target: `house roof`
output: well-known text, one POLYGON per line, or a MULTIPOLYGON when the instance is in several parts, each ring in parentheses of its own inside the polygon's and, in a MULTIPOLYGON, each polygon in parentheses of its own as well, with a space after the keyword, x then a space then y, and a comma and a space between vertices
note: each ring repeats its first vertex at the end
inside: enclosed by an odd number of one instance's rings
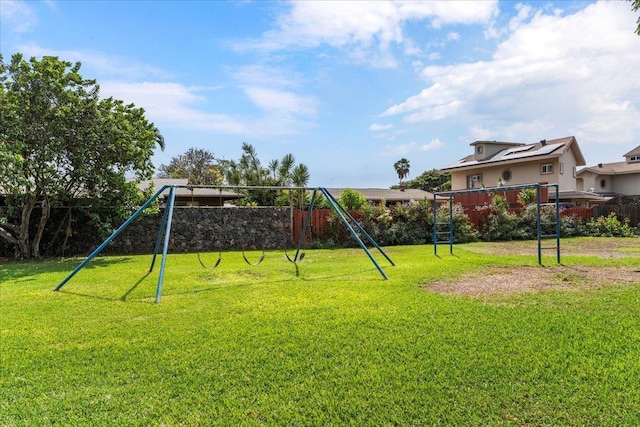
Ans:
MULTIPOLYGON (((603 203, 610 199, 610 197, 602 196, 602 195, 584 191, 578 191, 568 190, 566 191, 559 191, 558 193, 561 199, 578 199, 587 200, 593 202, 598 202, 603 203)), ((555 200, 555 193, 550 192, 550 196, 552 196, 555 200)))
POLYGON ((636 163, 616 162, 612 163, 599 164, 595 166, 591 166, 580 169, 575 176, 580 176, 587 172, 591 172, 600 175, 622 175, 627 174, 640 173, 640 162, 636 163))
POLYGON ((640 145, 638 146, 627 153, 622 156, 624 157, 635 156, 640 155, 640 145))
MULTIPOLYGON (((227 200, 239 199, 245 197, 245 195, 239 193, 223 190, 216 188, 209 188, 193 187, 193 194, 190 188, 178 187, 175 191, 176 197, 186 198, 187 197, 203 197, 220 198, 227 200)), ((142 190, 148 189, 152 184, 154 189, 159 189, 163 186, 167 185, 169 186, 173 185, 184 186, 188 186, 188 179, 176 179, 154 178, 153 179, 140 182, 139 187, 142 190)), ((165 197, 169 196, 170 189, 168 188, 160 194, 165 197)))
MULTIPOLYGON (((499 151, 495 154, 483 160, 476 160, 473 154, 468 156, 439 170, 444 171, 448 171, 465 168, 475 168, 480 166, 491 165, 499 163, 504 164, 509 164, 527 162, 534 158, 554 158, 559 157, 568 150, 572 150, 575 157, 577 165, 581 166, 586 164, 584 157, 580 149, 574 136, 571 136, 562 138, 542 141, 530 144, 487 142, 499 145, 506 145, 507 147, 499 151)), ((470 145, 478 145, 481 141, 476 141, 470 145)))
MULTIPOLYGON (((405 202, 411 200, 422 200, 426 198, 433 199, 433 193, 428 192, 418 189, 406 189, 403 191, 396 189, 361 188, 354 188, 352 189, 364 195, 367 200, 377 202, 384 200, 388 202, 405 202)), ((326 188, 334 198, 339 198, 341 193, 346 189, 344 188, 326 188)))

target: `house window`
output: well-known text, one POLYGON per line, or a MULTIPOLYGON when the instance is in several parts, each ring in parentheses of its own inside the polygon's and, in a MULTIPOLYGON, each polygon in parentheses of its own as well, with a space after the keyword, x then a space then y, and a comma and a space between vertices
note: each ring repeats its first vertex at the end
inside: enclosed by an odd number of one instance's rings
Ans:
POLYGON ((577 167, 575 166, 573 166, 572 169, 573 178, 576 178, 577 172, 577 167))
POLYGON ((545 164, 541 165, 541 174, 552 174, 553 172, 553 164, 545 164))
POLYGON ((601 189, 605 189, 607 187, 607 183, 605 179, 601 179, 600 182, 600 187, 601 189))
POLYGON ((632 162, 640 162, 640 156, 630 156, 629 161, 632 162))
POLYGON ((503 171, 501 176, 503 181, 506 182, 510 181, 512 177, 511 171, 507 169, 503 171))
POLYGON ((478 154, 482 154, 483 152, 483 147, 482 145, 478 145, 477 147, 476 145, 476 153, 478 154))
POLYGON ((467 188, 469 189, 478 188, 481 186, 482 182, 482 177, 481 173, 476 175, 471 175, 467 176, 467 188))
POLYGON ((561 162, 559 164, 559 172, 561 175, 564 174, 564 164, 565 163, 561 162))

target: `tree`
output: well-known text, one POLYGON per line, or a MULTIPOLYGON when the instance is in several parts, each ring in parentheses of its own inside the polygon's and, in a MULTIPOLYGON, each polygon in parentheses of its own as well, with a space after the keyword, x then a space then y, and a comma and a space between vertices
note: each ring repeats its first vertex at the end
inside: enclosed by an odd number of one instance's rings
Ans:
POLYGON ((187 178, 190 185, 221 185, 224 179, 221 168, 218 164, 213 154, 207 150, 195 148, 190 148, 184 154, 173 157, 168 165, 161 164, 159 168, 158 178, 187 178))
POLYGON ((517 203, 524 207, 526 207, 536 202, 536 190, 533 188, 524 188, 518 193, 517 198, 517 203))
POLYGON ((398 175, 400 181, 400 185, 402 184, 402 180, 406 177, 408 176, 410 167, 409 161, 405 158, 402 158, 394 164, 394 167, 398 175))
POLYGON ((361 193, 355 190, 350 188, 346 188, 340 195, 338 200, 341 205, 346 209, 351 211, 355 211, 360 209, 366 205, 367 201, 366 197, 361 193))
MULTIPOLYGON (((632 0, 632 11, 637 12, 639 9, 640 11, 640 0, 632 0)), ((635 33, 640 36, 640 17, 638 17, 636 21, 637 25, 635 33)))
MULTIPOLYGON (((263 166, 254 147, 250 144, 244 142, 242 146, 242 155, 238 161, 224 161, 222 166, 225 171, 226 180, 229 185, 246 186, 264 186, 289 187, 293 185, 303 187, 307 185, 310 177, 307 166, 303 164, 296 165, 295 157, 291 154, 285 154, 281 160, 276 159, 269 162, 267 167, 263 166)), ((277 204, 278 192, 274 189, 265 189, 261 190, 250 190, 244 203, 257 203, 263 206, 272 206, 277 204)), ((299 202, 302 196, 296 194, 296 198, 299 202)))
MULTIPOLYGON (((424 172, 413 180, 405 181, 404 186, 409 189, 419 189, 430 192, 445 191, 450 190, 451 186, 450 175, 449 173, 440 173, 436 168, 424 172)), ((392 186, 393 188, 397 186, 392 186)))
POLYGON ((156 127, 145 118, 143 109, 112 98, 100 99, 97 81, 82 78, 79 72, 81 64, 63 61, 55 57, 32 58, 28 61, 20 54, 13 54, 10 64, 5 65, 0 54, 0 115, 2 122, 0 134, 0 193, 4 198, 5 207, 0 207, 0 236, 15 247, 16 256, 39 258, 41 241, 49 217, 52 204, 62 202, 75 203, 84 207, 90 216, 104 228, 110 228, 113 218, 126 216, 140 201, 142 196, 136 181, 151 178, 153 170, 151 157, 156 146, 164 149, 164 140, 156 127))

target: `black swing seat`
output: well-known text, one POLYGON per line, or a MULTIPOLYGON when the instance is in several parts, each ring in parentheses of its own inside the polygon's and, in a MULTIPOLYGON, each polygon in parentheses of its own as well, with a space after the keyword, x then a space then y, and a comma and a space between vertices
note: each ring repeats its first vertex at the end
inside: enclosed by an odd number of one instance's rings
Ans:
POLYGON ((296 263, 300 262, 304 259, 305 255, 305 251, 303 249, 301 252, 297 257, 295 257, 292 259, 287 252, 286 248, 285 251, 285 255, 289 262, 296 263))
POLYGON ((246 256, 245 251, 245 250, 243 247, 242 252, 243 258, 247 264, 254 266, 256 266, 258 265, 264 260, 265 256, 265 252, 264 247, 262 250, 262 254, 258 261, 255 263, 250 262, 246 256))
POLYGON ((208 270, 212 270, 219 266, 220 265, 222 259, 221 252, 220 250, 218 258, 213 266, 207 266, 202 259, 200 251, 197 251, 197 257, 199 262, 202 267, 208 270))

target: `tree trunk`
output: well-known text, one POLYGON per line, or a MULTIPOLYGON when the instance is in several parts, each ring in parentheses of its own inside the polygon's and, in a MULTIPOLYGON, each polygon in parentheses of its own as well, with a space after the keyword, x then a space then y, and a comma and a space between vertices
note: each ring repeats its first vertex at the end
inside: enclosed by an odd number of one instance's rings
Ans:
POLYGON ((23 258, 30 258, 31 251, 30 250, 30 239, 29 226, 31 215, 36 202, 36 197, 30 197, 25 203, 22 208, 21 221, 18 231, 17 240, 18 255, 23 258))
POLYGON ((45 195, 41 205, 42 209, 41 215, 31 247, 31 252, 34 258, 40 258, 40 243, 45 227, 50 215, 50 204, 48 199, 45 195))

